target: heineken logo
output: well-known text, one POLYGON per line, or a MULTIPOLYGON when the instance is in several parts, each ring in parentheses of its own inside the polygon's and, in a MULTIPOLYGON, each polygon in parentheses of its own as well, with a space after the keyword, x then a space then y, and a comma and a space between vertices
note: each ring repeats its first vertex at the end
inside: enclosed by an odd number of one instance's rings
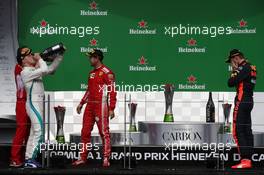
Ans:
POLYGON ((148 22, 142 19, 142 20, 139 21, 138 24, 137 28, 130 28, 129 30, 129 34, 134 35, 152 35, 156 34, 156 29, 154 28, 150 29, 148 25, 148 22))
POLYGON ((204 90, 206 89, 206 85, 204 84, 198 84, 197 77, 191 74, 191 75, 187 77, 187 82, 185 84, 181 84, 181 82, 178 86, 178 89, 181 90, 204 90))
POLYGON ((242 19, 237 23, 239 23, 239 27, 246 27, 247 25, 247 21, 244 21, 244 19, 242 19))
POLYGON ((187 78, 188 81, 186 81, 190 84, 195 84, 197 79, 195 76, 191 75, 188 77, 187 78))
POLYGON ((40 26, 42 27, 46 27, 48 23, 47 21, 43 19, 44 20, 40 21, 40 26))
POLYGON ((148 64, 147 59, 143 56, 141 56, 138 60, 137 65, 129 65, 129 71, 141 71, 145 72, 148 71, 156 71, 156 69, 157 71, 156 66, 148 66, 148 64))
POLYGON ((189 47, 190 46, 196 46, 197 41, 194 39, 192 38, 187 41, 189 47))
POLYGON ((97 3, 94 1, 89 4, 91 10, 96 10, 97 8, 97 3))
POLYGON ((93 38, 89 40, 87 45, 89 46, 81 46, 80 48, 80 52, 83 53, 91 52, 93 49, 98 49, 105 53, 109 52, 108 51, 108 47, 98 47, 102 44, 99 45, 99 41, 97 39, 93 38))
POLYGON ((191 38, 187 40, 187 42, 186 47, 178 47, 178 52, 181 53, 205 53, 206 49, 206 47, 196 47, 198 46, 197 42, 198 41, 193 38, 191 38))
POLYGON ((147 63, 147 59, 143 58, 145 57, 143 56, 137 60, 139 61, 138 64, 141 65, 146 65, 147 63))
POLYGON ((70 35, 77 36, 81 38, 86 36, 87 35, 98 35, 100 32, 100 27, 98 26, 79 26, 71 25, 63 26, 59 24, 52 24, 47 21, 48 20, 43 19, 42 20, 38 22, 38 25, 30 27, 29 32, 31 33, 29 34, 35 35, 39 37, 42 37, 46 35, 70 35))
POLYGON ((89 43, 90 41, 90 46, 97 46, 98 41, 97 40, 93 38, 93 39, 90 40, 89 43))
POLYGON ((142 19, 139 23, 138 21, 138 26, 141 28, 147 28, 147 22, 143 20, 142 19))
POLYGON ((108 15, 108 11, 106 10, 99 10, 99 4, 94 1, 93 1, 89 3, 89 5, 88 9, 81 9, 80 12, 80 16, 106 16, 108 15))
POLYGON ((232 28, 231 32, 233 33, 231 34, 255 34, 256 32, 256 28, 252 27, 250 29, 249 25, 248 21, 247 21, 242 18, 242 19, 236 22, 236 26, 232 28))

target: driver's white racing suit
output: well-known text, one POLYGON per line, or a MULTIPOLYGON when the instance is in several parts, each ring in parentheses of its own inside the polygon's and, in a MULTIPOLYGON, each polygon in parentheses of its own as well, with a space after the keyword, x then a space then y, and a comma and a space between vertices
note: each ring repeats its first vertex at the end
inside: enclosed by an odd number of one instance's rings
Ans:
POLYGON ((26 91, 27 95, 26 110, 29 117, 31 121, 31 128, 29 137, 26 148, 26 153, 25 158, 28 159, 34 159, 38 156, 37 155, 43 135, 43 120, 42 116, 43 112, 43 105, 44 87, 42 79, 43 76, 53 73, 59 65, 62 60, 63 56, 59 56, 48 66, 46 62, 41 59, 39 59, 38 63, 39 67, 38 68, 32 67, 24 67, 22 73, 21 71, 21 75, 26 91))

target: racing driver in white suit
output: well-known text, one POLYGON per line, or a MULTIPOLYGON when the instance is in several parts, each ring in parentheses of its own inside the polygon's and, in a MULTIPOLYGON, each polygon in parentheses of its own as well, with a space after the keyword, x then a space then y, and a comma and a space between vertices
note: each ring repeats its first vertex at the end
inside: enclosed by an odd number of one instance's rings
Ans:
POLYGON ((36 160, 37 155, 39 151, 40 144, 43 138, 43 120, 42 116, 43 112, 43 105, 44 87, 42 79, 43 76, 53 73, 59 65, 63 58, 63 55, 58 55, 56 59, 48 66, 44 60, 37 53, 33 54, 30 48, 24 47, 20 47, 18 53, 22 61, 23 71, 22 69, 21 75, 26 91, 27 95, 26 110, 29 117, 31 121, 31 128, 29 137, 26 148, 25 163, 25 168, 39 168, 40 164, 36 160))

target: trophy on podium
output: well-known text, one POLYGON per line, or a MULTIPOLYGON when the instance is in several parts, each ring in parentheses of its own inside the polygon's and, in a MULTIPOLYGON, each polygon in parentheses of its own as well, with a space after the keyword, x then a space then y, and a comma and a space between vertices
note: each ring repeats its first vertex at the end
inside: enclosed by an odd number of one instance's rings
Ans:
POLYGON ((137 130, 136 126, 135 117, 137 105, 136 103, 129 103, 128 105, 130 113, 129 114, 130 118, 130 122, 129 131, 132 132, 136 132, 137 130))
POLYGON ((172 106, 174 91, 175 88, 174 87, 172 84, 166 84, 164 88, 165 89, 164 93, 165 97, 165 109, 164 122, 174 122, 173 114, 172 110, 172 106))
POLYGON ((224 117, 224 131, 225 133, 229 133, 231 132, 231 128, 229 120, 231 108, 232 106, 232 104, 224 103, 226 104, 222 104, 224 117))
POLYGON ((57 126, 57 132, 56 137, 57 143, 65 143, 65 139, 64 135, 63 126, 65 114, 66 109, 64 108, 66 107, 60 106, 56 106, 58 107, 54 107, 55 112, 56 116, 57 126))

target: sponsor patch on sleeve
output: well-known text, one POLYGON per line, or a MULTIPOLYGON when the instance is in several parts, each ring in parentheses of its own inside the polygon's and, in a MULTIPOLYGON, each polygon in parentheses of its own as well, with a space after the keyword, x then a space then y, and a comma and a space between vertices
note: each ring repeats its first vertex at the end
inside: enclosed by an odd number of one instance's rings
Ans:
POLYGON ((114 78, 114 75, 112 74, 108 74, 108 78, 111 80, 115 79, 114 78))
POLYGON ((95 77, 95 73, 90 73, 90 77, 91 79, 95 77))
POLYGON ((103 67, 102 70, 104 73, 108 73, 109 71, 109 69, 105 67, 103 67))
POLYGON ((254 71, 256 71, 256 66, 255 65, 251 65, 251 69, 254 71))

